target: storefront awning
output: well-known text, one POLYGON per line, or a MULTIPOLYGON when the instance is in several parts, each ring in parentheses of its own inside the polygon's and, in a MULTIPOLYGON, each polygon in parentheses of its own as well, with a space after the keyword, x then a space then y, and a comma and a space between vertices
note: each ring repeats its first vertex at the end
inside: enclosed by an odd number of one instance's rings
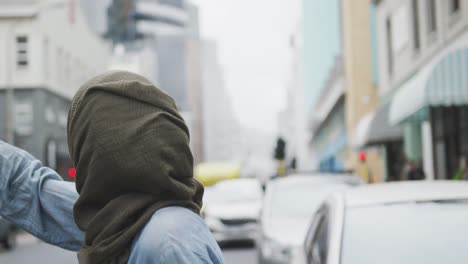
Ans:
POLYGON ((390 103, 386 103, 377 110, 366 115, 360 120, 356 129, 356 135, 353 146, 356 151, 370 145, 380 144, 383 143, 398 140, 402 138, 403 134, 402 128, 399 126, 392 126, 389 121, 389 115, 390 103))
POLYGON ((371 145, 383 143, 392 141, 401 140, 403 136, 403 130, 401 126, 391 125, 389 119, 390 103, 387 103, 380 107, 377 111, 373 119, 372 119, 365 143, 367 145, 371 145))
POLYGON ((374 120, 375 112, 371 112, 362 117, 357 126, 355 131, 355 137, 352 145, 355 150, 359 149, 365 146, 367 140, 371 125, 373 118, 374 120))
POLYGON ((395 125, 408 120, 415 119, 423 119, 427 118, 427 107, 432 106, 443 106, 468 105, 468 48, 458 48, 448 52, 444 52, 425 66, 410 79, 402 85, 393 98, 390 108, 390 124, 395 125))

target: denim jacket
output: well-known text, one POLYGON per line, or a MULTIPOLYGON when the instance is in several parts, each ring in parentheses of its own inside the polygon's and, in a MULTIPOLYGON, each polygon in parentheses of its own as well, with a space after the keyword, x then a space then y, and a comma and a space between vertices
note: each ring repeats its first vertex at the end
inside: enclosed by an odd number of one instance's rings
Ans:
MULTIPOLYGON (((26 152, 10 145, 0 140, 0 215, 47 243, 73 251, 79 251, 84 239, 84 234, 75 224, 73 214, 73 206, 79 195, 76 191, 74 183, 66 182, 53 170, 44 166, 36 159, 26 152)), ((223 263, 222 253, 202 219, 190 210, 180 207, 169 207, 157 211, 148 223, 134 240, 129 260, 129 264, 189 263, 218 264, 223 263)))

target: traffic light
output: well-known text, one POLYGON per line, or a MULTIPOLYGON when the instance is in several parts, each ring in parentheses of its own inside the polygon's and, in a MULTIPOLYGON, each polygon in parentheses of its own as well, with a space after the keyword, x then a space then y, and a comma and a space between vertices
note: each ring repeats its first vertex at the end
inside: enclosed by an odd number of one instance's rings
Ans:
POLYGON ((286 142, 280 137, 279 139, 278 137, 277 144, 275 149, 274 158, 277 160, 284 160, 285 158, 285 154, 286 142))

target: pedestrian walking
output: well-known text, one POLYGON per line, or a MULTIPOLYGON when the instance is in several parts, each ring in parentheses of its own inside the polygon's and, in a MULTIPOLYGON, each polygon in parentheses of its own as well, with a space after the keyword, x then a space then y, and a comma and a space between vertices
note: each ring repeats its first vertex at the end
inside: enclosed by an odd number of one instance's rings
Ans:
POLYGON ((0 141, 0 214, 44 241, 66 249, 78 251, 79 264, 128 263, 136 264, 169 263, 223 263, 222 253, 199 214, 202 205, 203 187, 193 176, 193 158, 189 146, 189 132, 183 119, 179 114, 173 99, 140 75, 122 71, 111 71, 98 76, 85 83, 78 91, 72 101, 68 117, 67 133, 70 156, 76 168, 76 183, 64 182, 56 172, 44 166, 36 159, 24 151, 0 141))

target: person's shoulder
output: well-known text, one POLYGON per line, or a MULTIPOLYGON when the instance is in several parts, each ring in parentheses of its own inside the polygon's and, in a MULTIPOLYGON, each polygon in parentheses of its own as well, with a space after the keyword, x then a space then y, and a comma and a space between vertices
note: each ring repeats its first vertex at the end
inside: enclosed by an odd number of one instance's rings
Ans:
POLYGON ((163 208, 155 212, 151 219, 145 228, 144 232, 148 232, 152 234, 156 233, 162 235, 173 235, 179 237, 185 236, 191 232, 208 230, 203 220, 199 215, 188 209, 182 207, 175 206, 163 208))
POLYGON ((207 263, 203 260, 212 260, 208 263, 222 263, 222 255, 216 242, 213 238, 207 226, 199 215, 188 209, 181 207, 167 207, 157 211, 138 236, 134 244, 132 251, 138 254, 148 255, 155 254, 162 256, 175 256, 192 260, 196 259, 201 260, 193 263, 207 263))

